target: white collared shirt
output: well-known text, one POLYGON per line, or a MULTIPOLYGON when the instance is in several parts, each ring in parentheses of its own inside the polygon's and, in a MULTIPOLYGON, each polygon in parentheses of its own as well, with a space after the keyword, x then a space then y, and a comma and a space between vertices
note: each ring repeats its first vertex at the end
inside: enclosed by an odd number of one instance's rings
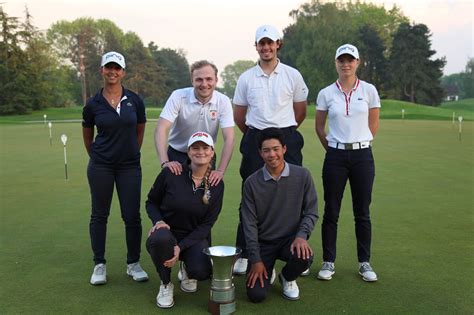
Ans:
POLYGON ((168 99, 159 117, 163 118, 173 123, 168 140, 169 145, 176 150, 182 152, 187 152, 187 144, 190 137, 194 132, 201 131, 205 131, 211 135, 216 144, 217 138, 219 128, 233 127, 234 125, 232 105, 228 97, 218 91, 214 91, 210 100, 205 104, 200 103, 195 96, 193 87, 186 88, 175 90, 168 99))
POLYGON ((234 95, 233 102, 236 106, 247 106, 246 125, 260 130, 271 127, 283 128, 297 125, 293 105, 294 102, 307 101, 308 89, 299 71, 278 61, 278 65, 270 75, 265 74, 262 69, 258 64, 245 72, 239 77, 234 95))
POLYGON ((379 95, 374 85, 358 79, 354 87, 349 94, 345 94, 339 86, 338 82, 333 83, 319 92, 316 103, 316 111, 328 111, 329 129, 326 139, 330 142, 351 143, 373 140, 373 136, 369 128, 369 123, 368 119, 369 109, 381 107, 379 95))

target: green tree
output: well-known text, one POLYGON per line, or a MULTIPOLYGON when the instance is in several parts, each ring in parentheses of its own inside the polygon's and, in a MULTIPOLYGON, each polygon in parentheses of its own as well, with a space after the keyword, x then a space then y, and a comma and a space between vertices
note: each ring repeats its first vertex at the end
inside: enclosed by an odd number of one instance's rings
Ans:
POLYGON ((391 85, 394 94, 397 98, 415 103, 425 104, 433 106, 439 105, 443 98, 443 91, 441 84, 442 71, 445 64, 445 59, 431 59, 435 52, 431 47, 430 39, 431 35, 427 26, 423 24, 417 24, 411 25, 407 23, 402 23, 394 36, 390 60, 391 85))
MULTIPOLYGON (((300 70, 310 90, 309 98, 314 100, 319 90, 326 86, 335 80, 336 74, 334 63, 334 54, 337 47, 345 43, 351 43, 365 50, 368 44, 360 35, 361 31, 371 32, 372 37, 378 36, 382 49, 381 53, 386 57, 391 46, 392 34, 400 24, 408 20, 395 5, 391 10, 387 11, 384 7, 366 3, 356 2, 345 3, 341 1, 335 2, 324 2, 317 0, 312 0, 303 4, 297 9, 289 12, 294 22, 283 31, 284 35, 283 39, 284 45, 280 53, 280 60, 300 70)), ((383 74, 371 66, 375 63, 383 62, 383 57, 370 55, 364 59, 371 62, 366 66, 372 67, 373 73, 369 74, 379 82, 383 80, 383 74)))
POLYGON ((233 98, 237 82, 238 79, 243 72, 252 67, 255 66, 255 61, 247 60, 238 60, 231 64, 225 66, 224 70, 222 71, 221 76, 223 80, 223 87, 222 92, 228 96, 229 98, 233 98))
POLYGON ((0 49, 0 114, 20 114, 50 106, 63 106, 71 103, 71 98, 65 78, 70 75, 64 66, 59 65, 43 33, 39 31, 32 23, 32 17, 26 7, 24 23, 19 22, 18 18, 10 18, 0 6, 0 17, 2 27, 0 49))
POLYGON ((162 82, 161 89, 157 90, 156 98, 152 100, 158 104, 164 104, 166 100, 174 89, 187 87, 191 85, 189 70, 189 64, 186 58, 184 51, 167 48, 158 49, 158 46, 153 42, 148 43, 148 49, 156 65, 158 66, 160 73, 162 73, 162 82))
POLYGON ((446 96, 458 95, 460 99, 465 97, 463 82, 464 84, 464 74, 462 71, 461 73, 457 73, 445 76, 442 77, 441 81, 441 85, 444 90, 445 97, 446 96))
POLYGON ((466 98, 474 98, 474 58, 470 58, 467 63, 466 65, 465 72, 461 75, 463 75, 463 78, 462 85, 465 99, 466 98))
POLYGON ((82 94, 82 102, 85 104, 87 97, 92 95, 97 88, 100 81, 97 70, 100 56, 103 52, 103 43, 99 39, 99 30, 95 21, 91 18, 80 18, 71 22, 67 21, 59 21, 53 24, 48 31, 48 38, 60 57, 67 62, 71 63, 79 75, 81 84, 82 94))
POLYGON ((24 68, 26 61, 26 55, 20 47, 19 20, 15 17, 11 17, 4 11, 2 6, 0 6, 1 39, 0 46, 0 114, 4 115, 6 114, 23 113, 27 112, 28 108, 29 100, 26 94, 22 92, 22 87, 26 85, 28 74, 24 68))
POLYGON ((144 46, 142 41, 136 33, 129 32, 124 35, 124 52, 127 62, 127 75, 124 83, 131 89, 145 98, 148 97, 154 96, 156 86, 162 86, 161 73, 158 67, 154 62, 147 48, 144 46))
POLYGON ((385 46, 382 40, 376 31, 370 25, 365 25, 359 29, 359 38, 358 40, 359 44, 358 48, 360 55, 360 65, 358 71, 360 78, 375 85, 378 89, 382 93, 385 89, 385 84, 387 83, 388 75, 387 76, 388 66, 387 61, 384 55, 385 50, 385 46))

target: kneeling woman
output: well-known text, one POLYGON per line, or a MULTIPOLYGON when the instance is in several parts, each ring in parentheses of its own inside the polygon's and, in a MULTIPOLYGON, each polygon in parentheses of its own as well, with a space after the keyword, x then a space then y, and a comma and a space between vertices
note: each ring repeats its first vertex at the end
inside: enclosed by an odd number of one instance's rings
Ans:
POLYGON ((157 306, 163 308, 169 308, 174 305, 173 292, 174 286, 170 279, 171 269, 179 260, 181 261, 178 277, 181 281, 181 289, 186 292, 193 292, 197 290, 197 281, 210 278, 212 271, 211 260, 201 251, 209 245, 210 232, 221 210, 223 199, 224 185, 222 181, 216 186, 210 186, 208 177, 211 171, 214 152, 213 138, 205 132, 197 132, 191 136, 188 142, 188 161, 183 164, 183 172, 179 175, 174 175, 169 168, 164 168, 158 176, 148 195, 146 208, 153 225, 149 233, 146 246, 161 278, 161 284, 157 299, 157 306))

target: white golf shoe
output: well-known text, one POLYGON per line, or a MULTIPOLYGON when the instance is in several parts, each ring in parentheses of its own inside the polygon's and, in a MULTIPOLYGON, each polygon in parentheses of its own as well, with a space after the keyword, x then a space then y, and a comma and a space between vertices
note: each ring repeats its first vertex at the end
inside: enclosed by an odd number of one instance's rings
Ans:
POLYGON ((178 272, 178 278, 180 281, 180 287, 182 291, 189 293, 196 292, 197 290, 197 280, 195 279, 189 279, 188 275, 186 271, 185 266, 183 262, 180 262, 180 268, 178 272))
POLYGON ((335 272, 334 262, 323 262, 322 265, 322 267, 317 276, 318 279, 323 280, 331 280, 332 278, 332 276, 335 272))
POLYGON ((376 273, 373 270, 369 262, 363 262, 359 263, 359 273, 362 277, 363 280, 369 282, 374 282, 378 280, 377 277, 376 273))
POLYGON ((126 272, 128 276, 132 277, 134 281, 141 282, 146 281, 148 280, 148 276, 147 274, 142 268, 138 262, 135 263, 129 264, 128 263, 126 272))
POLYGON ((106 265, 101 263, 96 265, 95 265, 92 276, 91 275, 90 283, 93 285, 97 285, 104 284, 107 282, 106 273, 106 265))
POLYGON ((299 289, 296 280, 291 281, 287 281, 282 274, 281 272, 279 275, 279 280, 282 286, 283 291, 282 293, 283 297, 289 300, 299 300, 300 296, 299 295, 299 289))
POLYGON ((171 308, 174 304, 174 298, 173 296, 174 286, 171 282, 166 285, 164 285, 161 281, 159 292, 156 298, 157 306, 161 308, 171 308))
POLYGON ((273 285, 276 279, 276 270, 277 269, 273 268, 272 273, 270 280, 270 284, 273 285))
POLYGON ((233 273, 237 275, 242 275, 246 274, 247 270, 248 263, 248 259, 246 258, 240 258, 236 260, 235 265, 234 263, 233 273))

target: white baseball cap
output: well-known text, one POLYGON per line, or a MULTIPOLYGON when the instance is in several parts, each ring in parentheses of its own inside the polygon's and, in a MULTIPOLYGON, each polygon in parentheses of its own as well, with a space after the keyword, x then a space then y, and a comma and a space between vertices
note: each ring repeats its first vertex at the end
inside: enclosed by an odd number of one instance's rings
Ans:
POLYGON ((201 142, 203 142, 208 145, 212 147, 214 147, 214 144, 212 136, 205 132, 200 131, 193 134, 189 139, 188 144, 188 148, 193 144, 200 141, 201 142))
POLYGON ((125 69, 125 59, 123 55, 117 52, 113 51, 109 52, 108 52, 102 56, 101 67, 102 67, 109 63, 113 63, 112 62, 117 64, 124 69, 125 69))
POLYGON ((274 26, 270 25, 263 25, 256 29, 255 42, 258 43, 261 39, 266 38, 268 38, 274 41, 281 39, 280 34, 276 28, 274 26))
POLYGON ((356 59, 359 59, 359 53, 357 47, 353 46, 355 45, 347 44, 343 44, 345 45, 340 46, 336 51, 335 59, 344 54, 348 54, 352 56, 356 59))

